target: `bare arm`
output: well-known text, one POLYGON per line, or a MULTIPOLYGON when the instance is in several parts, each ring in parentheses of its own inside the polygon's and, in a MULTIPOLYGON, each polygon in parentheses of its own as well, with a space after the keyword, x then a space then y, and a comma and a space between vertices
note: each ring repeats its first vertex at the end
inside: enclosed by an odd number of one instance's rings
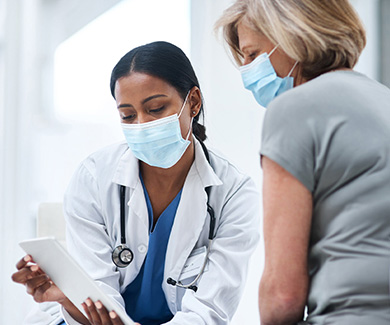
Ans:
POLYGON ((278 324, 293 324, 302 320, 308 291, 308 282, 307 259, 312 211, 312 196, 308 189, 287 171, 267 157, 262 157, 262 163, 264 174, 263 193, 264 215, 265 266, 259 289, 259 301, 261 324, 265 325, 278 324))

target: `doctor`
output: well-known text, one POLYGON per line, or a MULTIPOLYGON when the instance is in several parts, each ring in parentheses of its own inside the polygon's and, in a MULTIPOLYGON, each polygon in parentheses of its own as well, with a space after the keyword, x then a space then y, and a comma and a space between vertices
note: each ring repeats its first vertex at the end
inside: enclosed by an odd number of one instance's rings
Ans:
MULTIPOLYGON (((179 48, 167 42, 154 42, 134 49, 125 55, 114 67, 111 78, 111 91, 116 103, 126 141, 103 149, 93 154, 80 165, 70 184, 64 200, 68 250, 103 290, 125 308, 130 317, 143 325, 156 324, 205 325, 229 323, 238 305, 244 287, 249 259, 259 239, 259 195, 251 179, 242 174, 225 159, 206 149, 203 142, 206 138, 204 126, 199 123, 199 118, 203 113, 203 103, 199 83, 189 60, 179 48)), ((28 291, 38 301, 56 301, 60 303, 64 320, 69 324, 122 324, 116 314, 106 310, 101 303, 87 300, 84 306, 89 319, 83 316, 37 266, 32 267, 28 256, 17 264, 19 271, 12 276, 16 282, 25 283, 28 291)))

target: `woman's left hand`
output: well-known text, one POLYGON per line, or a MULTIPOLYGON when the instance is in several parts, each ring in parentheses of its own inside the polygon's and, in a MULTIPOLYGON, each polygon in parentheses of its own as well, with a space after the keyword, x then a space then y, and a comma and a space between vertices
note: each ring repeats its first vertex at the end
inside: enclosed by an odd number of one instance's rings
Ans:
POLYGON ((96 325, 104 324, 111 325, 123 325, 123 323, 119 317, 114 311, 108 312, 107 310, 100 301, 94 302, 89 298, 82 304, 86 313, 91 324, 96 325))
MULTIPOLYGON (((114 311, 108 312, 104 305, 100 301, 94 302, 89 298, 82 304, 86 313, 91 324, 96 325, 102 325, 100 324, 109 325, 123 325, 123 323, 119 317, 114 311)), ((136 323, 137 325, 141 324, 136 323)))

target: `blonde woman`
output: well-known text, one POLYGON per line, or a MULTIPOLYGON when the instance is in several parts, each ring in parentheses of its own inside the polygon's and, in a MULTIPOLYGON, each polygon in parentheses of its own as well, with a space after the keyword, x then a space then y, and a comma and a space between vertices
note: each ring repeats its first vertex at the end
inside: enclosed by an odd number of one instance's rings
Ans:
POLYGON ((389 270, 390 266, 390 89, 353 70, 366 41, 364 28, 348 0, 239 0, 226 10, 215 27, 221 29, 232 54, 240 68, 244 86, 251 91, 260 105, 267 107, 263 130, 261 152, 264 175, 264 212, 265 268, 260 284, 259 295, 261 324, 290 324, 303 321, 305 305, 308 309, 307 324, 390 324, 389 270))

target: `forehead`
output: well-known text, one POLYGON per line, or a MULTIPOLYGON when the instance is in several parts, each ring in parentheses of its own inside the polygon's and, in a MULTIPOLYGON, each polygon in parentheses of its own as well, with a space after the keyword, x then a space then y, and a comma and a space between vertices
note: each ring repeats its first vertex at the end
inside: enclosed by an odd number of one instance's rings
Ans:
POLYGON ((155 76, 150 75, 145 73, 136 72, 132 72, 130 75, 120 78, 116 81, 115 90, 115 96, 117 99, 127 97, 133 97, 146 96, 151 93, 155 93, 157 92, 165 94, 177 93, 176 89, 170 84, 164 80, 155 76))

